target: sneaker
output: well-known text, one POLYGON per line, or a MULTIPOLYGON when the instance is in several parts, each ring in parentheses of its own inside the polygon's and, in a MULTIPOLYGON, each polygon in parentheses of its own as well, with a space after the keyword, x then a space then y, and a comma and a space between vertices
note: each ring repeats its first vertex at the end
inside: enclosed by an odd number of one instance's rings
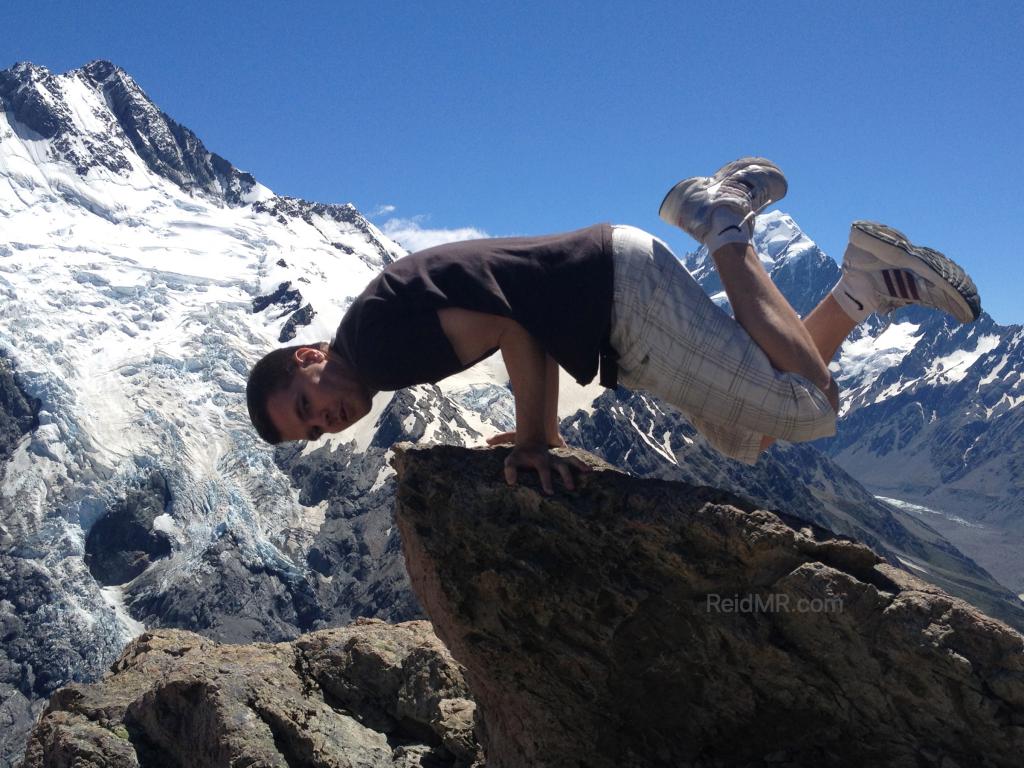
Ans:
POLYGON ((712 210, 719 205, 726 205, 738 212, 744 224, 750 223, 752 229, 752 218, 766 206, 784 197, 788 189, 785 177, 778 167, 765 158, 745 157, 729 163, 721 168, 712 177, 691 177, 676 184, 666 195, 659 209, 659 216, 666 222, 682 229, 701 243, 705 242, 710 231, 712 210))
POLYGON ((941 309, 964 323, 973 321, 980 315, 981 307, 976 286, 963 269, 950 258, 932 249, 913 245, 902 232, 879 223, 866 221, 856 221, 852 224, 849 243, 842 264, 844 278, 858 296, 849 296, 868 307, 874 304, 876 312, 885 315, 902 306, 920 305, 941 309))

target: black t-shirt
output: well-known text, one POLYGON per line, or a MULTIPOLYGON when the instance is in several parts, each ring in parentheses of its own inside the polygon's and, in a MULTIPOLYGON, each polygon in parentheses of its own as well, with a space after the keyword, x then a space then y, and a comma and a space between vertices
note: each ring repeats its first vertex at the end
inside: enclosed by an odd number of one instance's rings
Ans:
MULTIPOLYGON (((610 224, 600 224, 571 232, 547 236, 480 239, 447 244, 412 253, 388 265, 351 304, 341 322, 332 345, 352 363, 370 389, 392 391, 420 383, 433 383, 467 368, 496 351, 492 350, 466 366, 461 363, 444 333, 436 311, 443 307, 456 307, 513 318, 535 337, 544 349, 582 385, 595 377, 601 353, 604 365, 615 358, 609 343, 613 280, 610 224)), ((606 371, 603 366, 601 383, 606 386, 606 371)))

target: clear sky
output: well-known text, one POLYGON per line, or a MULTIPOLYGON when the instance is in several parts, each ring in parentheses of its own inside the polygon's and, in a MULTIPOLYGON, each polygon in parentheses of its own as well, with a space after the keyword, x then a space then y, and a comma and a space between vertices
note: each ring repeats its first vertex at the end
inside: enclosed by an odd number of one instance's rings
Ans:
POLYGON ((841 258, 850 221, 864 217, 897 226, 918 243, 941 249, 965 265, 980 288, 984 306, 1000 323, 1024 323, 1020 237, 1024 186, 1024 3, 1016 2, 581 2, 191 2, 40 2, 6 4, 0 24, 0 68, 27 59, 59 73, 101 57, 123 66, 167 113, 196 132, 208 146, 280 193, 328 202, 352 202, 380 225, 416 244, 438 230, 466 228, 494 235, 555 232, 603 220, 638 225, 666 239, 679 254, 696 247, 687 236, 660 223, 656 212, 665 190, 682 177, 710 173, 724 162, 748 153, 771 157, 788 173, 791 194, 779 204, 833 257, 841 258))

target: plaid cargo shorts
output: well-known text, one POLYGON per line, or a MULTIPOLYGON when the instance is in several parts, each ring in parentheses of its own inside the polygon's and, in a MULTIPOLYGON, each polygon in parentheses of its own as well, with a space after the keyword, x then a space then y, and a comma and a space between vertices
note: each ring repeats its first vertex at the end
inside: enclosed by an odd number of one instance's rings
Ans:
POLYGON ((797 443, 835 434, 836 415, 823 392, 801 375, 774 370, 766 354, 731 316, 715 304, 661 239, 634 227, 614 225, 612 235, 614 286, 610 343, 618 353, 619 385, 647 391, 682 411, 717 451, 748 464, 756 463, 763 434, 797 443))

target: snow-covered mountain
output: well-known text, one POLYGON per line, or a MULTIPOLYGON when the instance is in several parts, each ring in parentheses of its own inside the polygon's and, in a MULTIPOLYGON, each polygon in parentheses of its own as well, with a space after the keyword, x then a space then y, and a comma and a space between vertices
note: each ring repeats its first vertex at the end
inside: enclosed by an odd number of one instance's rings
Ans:
MULTIPOLYGON (((326 503, 308 501, 249 427, 242 396, 249 365, 280 341, 329 339, 348 301, 383 265, 405 253, 349 205, 326 205, 279 197, 205 148, 195 135, 160 112, 128 74, 104 61, 59 76, 27 63, 0 73, 0 337, 5 381, 0 533, 0 622, 6 629, 0 662, 0 709, 0 741, 17 740, 30 709, 62 682, 98 674, 142 623, 195 626, 224 639, 276 638, 383 606, 397 617, 419 612, 406 595, 390 601, 386 585, 397 576, 313 571, 305 558, 325 532, 326 503)), ((354 551, 388 541, 386 504, 378 531, 353 533, 374 508, 372 487, 382 465, 384 450, 369 450, 346 475, 361 500, 346 529, 354 551)), ((403 406, 382 397, 375 414, 400 413, 403 406)), ((290 467, 316 464, 317 445, 310 456, 290 456, 290 467)), ((369 430, 355 439, 365 449, 372 438, 369 430)), ((345 546, 341 533, 330 545, 345 546)))
POLYGON ((1024 572, 1019 555, 1024 539, 1024 414, 1024 329, 1017 325, 1001 326, 985 314, 970 326, 959 326, 943 317, 907 310, 902 318, 877 336, 867 335, 848 344, 840 361, 850 389, 849 407, 838 435, 825 446, 830 455, 879 495, 889 497, 918 514, 1017 593, 1024 593, 1024 572))
MULTIPOLYGON (((806 314, 825 296, 839 278, 840 270, 835 261, 827 256, 797 225, 790 216, 776 210, 759 216, 756 221, 754 245, 763 265, 776 284, 801 315, 806 314)), ((710 296, 722 307, 728 304, 720 279, 706 248, 701 248, 682 257, 683 263, 710 296)))
MULTIPOLYGON (((164 114, 123 70, 100 60, 61 76, 27 63, 0 72, 0 628, 0 765, 14 755, 43 699, 69 680, 95 678, 142 627, 181 626, 227 641, 276 640, 366 614, 396 620, 422 615, 407 582, 392 519, 393 493, 388 449, 397 439, 473 445, 514 425, 513 403, 499 355, 437 385, 379 394, 370 415, 350 430, 312 444, 263 445, 248 423, 243 394, 249 366, 280 343, 330 339, 347 305, 373 275, 405 252, 350 205, 321 204, 278 195, 206 148, 193 133, 164 114)), ((1024 623, 1001 586, 911 513, 881 504, 813 447, 780 447, 754 469, 720 459, 679 415, 644 394, 580 386, 563 374, 559 409, 567 440, 638 474, 716 484, 866 540, 898 561, 1013 622, 1024 623)), ((787 217, 773 213, 758 230, 758 241, 779 284, 807 287, 805 276, 837 269, 787 217)), ((875 371, 874 350, 861 351, 862 367, 875 371)))

